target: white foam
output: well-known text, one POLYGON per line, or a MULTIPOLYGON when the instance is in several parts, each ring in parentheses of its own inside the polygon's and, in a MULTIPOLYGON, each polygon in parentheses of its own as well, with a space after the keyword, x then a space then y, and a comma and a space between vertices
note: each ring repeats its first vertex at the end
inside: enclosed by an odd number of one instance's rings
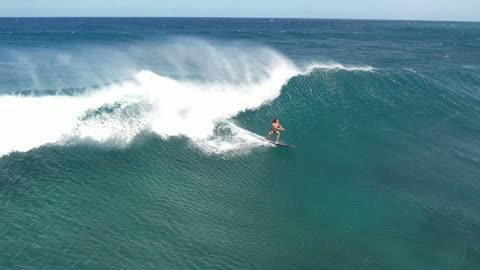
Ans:
POLYGON ((328 62, 326 63, 316 63, 312 64, 307 67, 306 72, 309 73, 317 69, 339 70, 354 71, 358 71, 371 72, 376 70, 376 68, 367 65, 363 66, 359 66, 345 65, 333 62, 328 62))
POLYGON ((173 136, 183 136, 189 138, 194 145, 207 152, 214 153, 222 153, 234 150, 247 151, 252 148, 266 145, 259 136, 237 126, 229 120, 240 112, 256 108, 278 96, 283 85, 300 71, 286 58, 271 50, 232 46, 229 50, 208 44, 197 47, 197 53, 179 61, 176 66, 184 69, 187 63, 195 59, 196 63, 201 63, 210 71, 224 68, 223 79, 204 80, 178 79, 160 75, 148 70, 141 70, 134 75, 132 80, 89 91, 81 95, 67 96, 0 96, 0 156, 13 151, 26 151, 50 143, 65 143, 80 139, 88 139, 100 142, 113 142, 127 144, 142 131, 149 130, 167 139, 173 136), (218 133, 219 126, 228 133, 218 133))

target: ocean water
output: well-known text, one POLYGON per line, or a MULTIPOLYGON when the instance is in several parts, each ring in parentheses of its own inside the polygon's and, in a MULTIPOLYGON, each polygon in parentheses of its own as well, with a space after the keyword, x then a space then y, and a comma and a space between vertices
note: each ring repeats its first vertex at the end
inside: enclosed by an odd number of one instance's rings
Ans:
POLYGON ((440 22, 274 19, 177 18, 1 18, 0 23, 0 269, 411 269, 480 269, 480 23, 440 22), (278 117, 285 128, 280 141, 298 146, 293 149, 278 148, 263 142, 273 117, 278 117))

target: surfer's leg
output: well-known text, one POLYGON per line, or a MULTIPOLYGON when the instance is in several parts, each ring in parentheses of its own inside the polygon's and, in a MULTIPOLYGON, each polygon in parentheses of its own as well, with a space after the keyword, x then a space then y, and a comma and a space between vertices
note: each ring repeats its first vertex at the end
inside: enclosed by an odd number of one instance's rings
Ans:
POLYGON ((272 134, 273 134, 272 131, 269 131, 266 137, 266 139, 267 141, 272 134))
POLYGON ((276 143, 279 143, 280 133, 278 130, 276 133, 277 134, 276 139, 276 143))

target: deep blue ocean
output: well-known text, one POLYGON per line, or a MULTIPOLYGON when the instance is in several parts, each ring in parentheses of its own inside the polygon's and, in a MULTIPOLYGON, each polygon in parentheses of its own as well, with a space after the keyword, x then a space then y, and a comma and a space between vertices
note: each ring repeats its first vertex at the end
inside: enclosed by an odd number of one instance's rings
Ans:
POLYGON ((0 18, 0 269, 399 269, 480 269, 480 23, 450 22, 289 19, 177 18, 0 18), (294 148, 275 147, 263 140, 276 116, 284 128, 279 141, 298 146, 294 148))

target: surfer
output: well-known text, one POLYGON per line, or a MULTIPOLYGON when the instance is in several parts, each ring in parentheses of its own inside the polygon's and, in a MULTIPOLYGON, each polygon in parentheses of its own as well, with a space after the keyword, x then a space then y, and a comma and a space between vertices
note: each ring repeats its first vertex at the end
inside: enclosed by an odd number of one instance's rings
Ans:
POLYGON ((267 141, 272 134, 276 134, 276 143, 279 143, 280 134, 280 130, 286 130, 280 125, 279 120, 277 117, 275 117, 272 122, 271 128, 266 137, 266 139, 267 141))

